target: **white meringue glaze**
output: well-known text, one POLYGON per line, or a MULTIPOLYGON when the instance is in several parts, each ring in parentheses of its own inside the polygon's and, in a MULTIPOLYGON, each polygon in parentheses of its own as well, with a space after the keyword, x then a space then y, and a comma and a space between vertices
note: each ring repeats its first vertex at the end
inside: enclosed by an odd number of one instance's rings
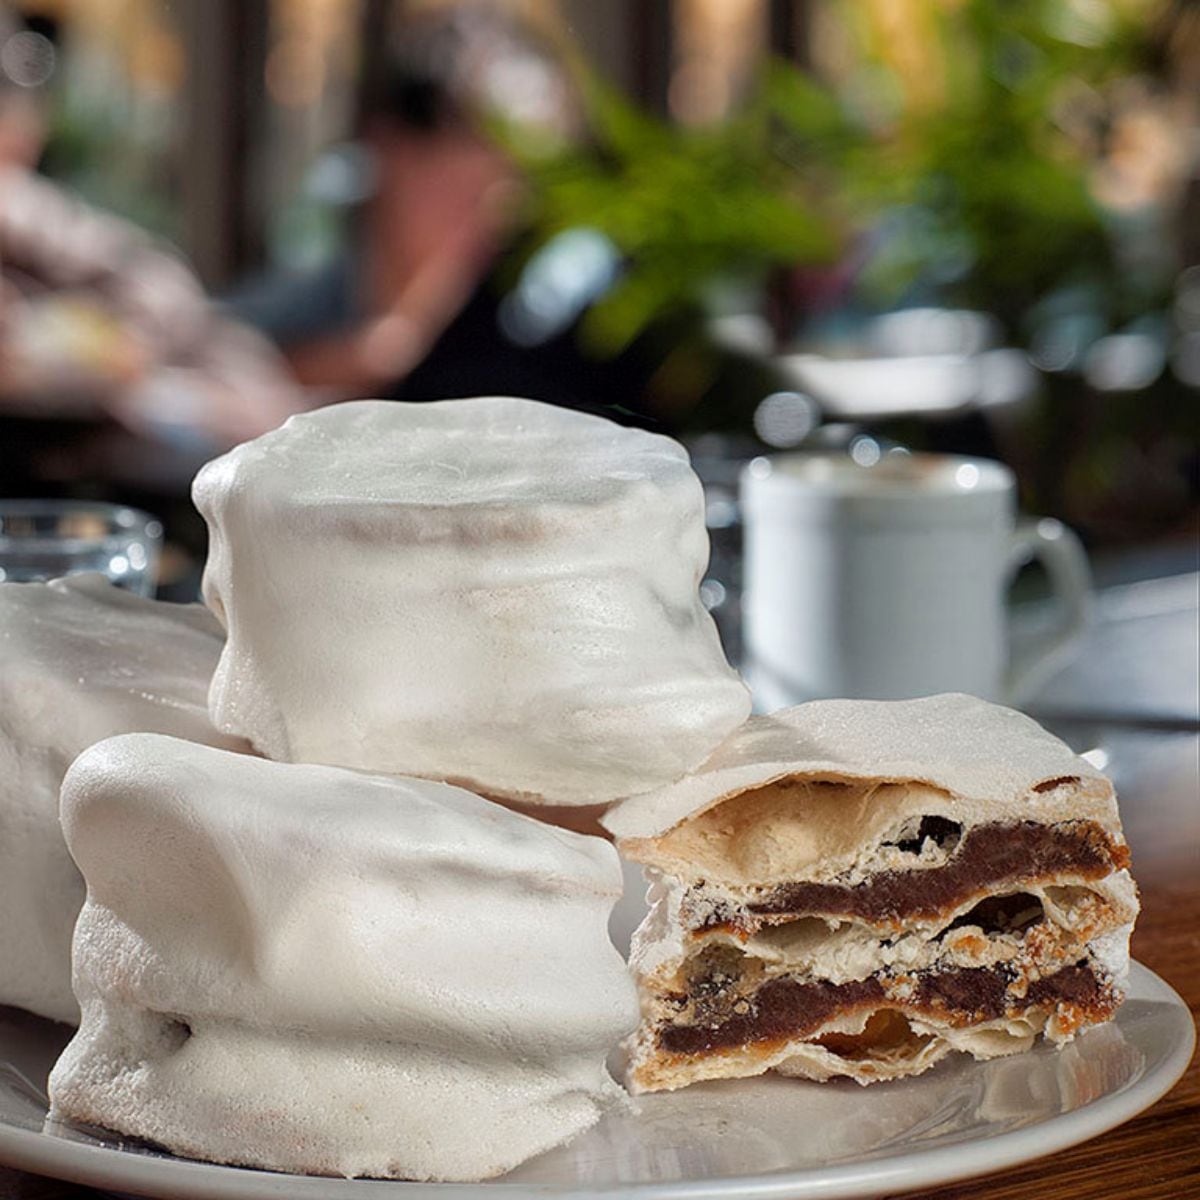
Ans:
POLYGON ((219 735, 209 721, 206 704, 208 687, 224 639, 219 625, 202 606, 153 602, 117 588, 97 574, 43 583, 0 583, 0 1003, 18 1006, 60 1021, 75 1022, 79 1015, 70 980, 70 936, 84 896, 84 886, 63 841, 58 818, 59 786, 71 760, 93 742, 121 732, 150 731, 248 749, 242 741, 219 735))
MULTIPOLYGON (((601 822, 636 861, 659 862, 653 855, 644 860, 636 849, 730 798, 787 778, 833 778, 871 782, 923 783, 946 794, 946 813, 972 824, 994 818, 997 813, 1046 822, 1087 816, 1111 830, 1120 830, 1113 784, 1088 762, 1030 718, 1017 711, 967 695, 946 693, 907 701, 817 700, 750 719, 719 747, 703 765, 671 785, 629 799, 605 812, 601 822), (1034 788, 1056 777, 1073 777, 1073 786, 1040 794, 1034 788)), ((822 841, 809 857, 829 864, 863 838, 862 818, 847 806, 844 812, 833 806, 818 819, 810 835, 822 841)), ((878 819, 890 820, 893 810, 880 806, 878 819)), ((928 797, 919 802, 930 812, 928 797)))
POLYGON ((727 663, 697 588, 708 554, 701 488, 683 448, 670 439, 524 399, 486 398, 418 404, 365 400, 308 413, 206 465, 195 481, 194 498, 212 533, 203 590, 230 634, 209 698, 217 727, 247 736, 268 756, 461 782, 487 795, 560 806, 602 803, 667 783, 702 761, 749 713, 748 692, 727 663))
POLYGON ((75 978, 83 1015, 80 1030, 54 1069, 49 1086, 54 1114, 149 1139, 187 1156, 293 1172, 469 1181, 494 1175, 586 1128, 624 1095, 605 1069, 606 1054, 639 1019, 634 987, 605 925, 623 883, 616 853, 605 841, 548 827, 450 785, 244 757, 154 735, 129 735, 102 742, 77 759, 63 784, 63 831, 89 886, 75 941, 75 978))

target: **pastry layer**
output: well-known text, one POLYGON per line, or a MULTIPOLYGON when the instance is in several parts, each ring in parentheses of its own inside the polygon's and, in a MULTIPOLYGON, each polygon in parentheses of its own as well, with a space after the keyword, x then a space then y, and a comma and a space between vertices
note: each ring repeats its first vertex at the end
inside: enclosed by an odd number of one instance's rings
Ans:
POLYGON ((808 916, 851 919, 894 932, 918 924, 935 926, 949 922, 967 905, 995 893, 1007 895, 1031 885, 1081 883, 1099 880, 1129 865, 1128 850, 1094 822, 1068 822, 1052 826, 1032 822, 980 824, 961 836, 958 825, 941 817, 925 817, 911 842, 900 841, 895 848, 919 858, 928 839, 949 853, 942 864, 878 871, 854 883, 797 881, 766 888, 721 889, 720 897, 701 883, 683 903, 684 924, 699 931, 724 927, 748 934, 766 925, 808 916))
POLYGON ((1112 988, 1086 959, 1033 980, 1003 966, 920 972, 914 975, 881 976, 840 984, 783 976, 746 990, 744 977, 722 973, 719 967, 694 985, 690 994, 676 998, 688 1020, 659 1026, 655 1036, 659 1051, 674 1055, 700 1055, 736 1046, 757 1045, 769 1050, 788 1040, 811 1037, 831 1022, 864 1011, 894 1010, 908 1016, 926 1017, 956 1027, 1026 1015, 1030 1009, 1040 1008, 1048 1014, 1061 1006, 1070 1009, 1074 1027, 1106 1020, 1119 1002, 1112 988))
POLYGON ((879 844, 909 820, 936 813, 967 828, 992 822, 1093 820, 1115 835, 1121 830, 1112 785, 1088 762, 1023 714, 967 696, 950 694, 900 702, 818 701, 750 720, 725 741, 702 766, 673 784, 626 800, 605 815, 603 824, 618 838, 625 856, 683 877, 718 879, 729 884, 757 885, 797 878, 829 878, 845 870, 868 844, 879 844))
POLYGON ((787 973, 801 973, 834 983, 860 980, 878 972, 910 973, 923 970, 993 966, 1014 962, 1036 962, 1047 968, 1077 960, 1089 942, 1123 928, 1132 918, 1133 910, 1119 878, 1106 895, 1075 888, 1048 888, 985 898, 930 937, 915 930, 881 938, 873 929, 857 923, 804 918, 764 928, 746 938, 722 929, 684 935, 677 941, 678 957, 661 959, 658 968, 643 969, 654 960, 655 947, 640 937, 635 946, 634 965, 641 971, 644 985, 654 993, 684 991, 696 961, 723 946, 758 965, 764 978, 787 973))
POLYGON ((928 970, 886 971, 838 983, 799 973, 767 973, 762 963, 711 948, 691 964, 685 991, 644 993, 644 1023, 631 1043, 630 1086, 635 1091, 672 1089, 705 1079, 749 1076, 770 1070, 819 1080, 845 1075, 864 1084, 923 1072, 954 1049, 985 1059, 1030 1049, 1039 1032, 1058 1044, 1070 1040, 1080 1028, 1108 1020, 1123 999, 1129 925, 1087 945, 1075 960, 1039 964, 1036 954, 987 966, 964 967, 941 963, 928 970))

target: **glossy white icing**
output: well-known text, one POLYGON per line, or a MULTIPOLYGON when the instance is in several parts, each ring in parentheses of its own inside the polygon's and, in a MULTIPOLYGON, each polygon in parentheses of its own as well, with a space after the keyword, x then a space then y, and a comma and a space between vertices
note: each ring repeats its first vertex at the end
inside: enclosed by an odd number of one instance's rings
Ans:
POLYGON ((468 1181, 496 1175, 590 1125, 623 1096, 604 1066, 609 1049, 638 1021, 635 989, 605 927, 623 880, 611 845, 539 823, 450 785, 244 757, 157 736, 133 735, 103 741, 76 760, 63 786, 64 833, 89 886, 75 941, 75 976, 83 1014, 80 1030, 51 1074, 50 1093, 56 1113, 158 1142, 180 1154, 291 1172, 468 1181))
POLYGON ((204 595, 230 632, 209 700, 218 727, 247 736, 269 757, 451 780, 492 796, 563 806, 602 803, 667 783, 698 763, 749 714, 748 692, 726 662, 697 588, 708 554, 701 487, 681 446, 667 438, 525 399, 487 398, 420 404, 361 400, 290 418, 284 426, 209 463, 196 478, 193 495, 212 532, 204 595))
POLYGON ((58 821, 59 786, 71 760, 91 743, 120 732, 151 731, 236 747, 245 743, 218 734, 208 720, 206 694, 224 639, 219 625, 202 606, 158 603, 119 589, 97 576, 75 576, 51 583, 0 583, 0 1003, 18 1006, 60 1021, 75 1022, 79 1013, 70 985, 70 936, 84 896, 83 884, 65 846, 58 821))

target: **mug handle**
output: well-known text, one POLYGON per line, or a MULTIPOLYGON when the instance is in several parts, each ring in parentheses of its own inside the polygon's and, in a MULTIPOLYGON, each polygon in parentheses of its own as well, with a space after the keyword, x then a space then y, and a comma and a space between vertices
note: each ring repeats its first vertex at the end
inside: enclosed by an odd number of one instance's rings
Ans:
POLYGON ((1077 641, 1089 622, 1092 609, 1091 573, 1086 553, 1077 535, 1060 521, 1052 518, 1034 518, 1020 521, 1009 539, 1008 568, 1013 575, 1022 564, 1034 559, 1040 560, 1046 569, 1059 613, 1053 627, 1032 640, 1013 656, 1006 675, 1005 694, 1010 703, 1017 703, 1024 699, 1054 671, 1066 649, 1077 641))

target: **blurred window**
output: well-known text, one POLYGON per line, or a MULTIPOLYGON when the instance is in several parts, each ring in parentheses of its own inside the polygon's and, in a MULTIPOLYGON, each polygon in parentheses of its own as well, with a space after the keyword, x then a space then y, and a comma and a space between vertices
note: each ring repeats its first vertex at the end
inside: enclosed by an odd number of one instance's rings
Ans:
POLYGON ((361 38, 365 14, 364 0, 270 0, 264 75, 266 109, 261 150, 262 209, 268 255, 276 262, 303 267, 327 257, 339 242, 341 210, 360 196, 363 184, 359 162, 338 145, 353 132, 363 53, 361 38))
POLYGON ((158 0, 23 0, 10 6, 28 29, 11 37, 3 53, 38 60, 47 68, 41 78, 24 83, 47 97, 49 138, 43 168, 98 205, 128 217, 149 230, 175 239, 181 232, 174 148, 179 138, 182 114, 181 97, 186 78, 186 54, 173 7, 158 0), (24 41, 23 54, 14 43, 24 41))
POLYGON ((674 54, 667 101, 671 115, 684 124, 703 124, 718 121, 729 116, 753 81, 759 63, 768 46, 768 0, 672 0, 674 54))

